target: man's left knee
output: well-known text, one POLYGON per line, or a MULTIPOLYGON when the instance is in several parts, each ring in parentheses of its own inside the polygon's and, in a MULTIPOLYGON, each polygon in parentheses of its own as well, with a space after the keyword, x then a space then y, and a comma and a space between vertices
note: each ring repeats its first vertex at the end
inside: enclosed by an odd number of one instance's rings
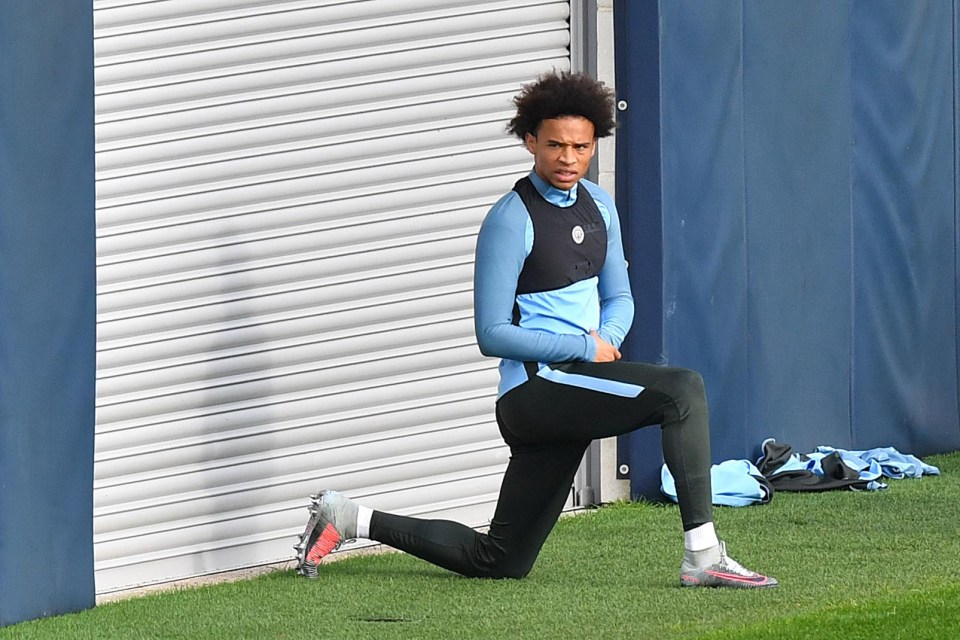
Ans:
POLYGON ((672 398, 678 412, 678 418, 685 418, 691 411, 696 412, 706 410, 706 398, 704 381, 700 373, 693 370, 679 368, 674 370, 665 385, 663 392, 672 398))
POLYGON ((703 379, 700 373, 696 371, 688 369, 677 369, 671 381, 672 390, 680 397, 695 397, 705 395, 705 387, 703 379))

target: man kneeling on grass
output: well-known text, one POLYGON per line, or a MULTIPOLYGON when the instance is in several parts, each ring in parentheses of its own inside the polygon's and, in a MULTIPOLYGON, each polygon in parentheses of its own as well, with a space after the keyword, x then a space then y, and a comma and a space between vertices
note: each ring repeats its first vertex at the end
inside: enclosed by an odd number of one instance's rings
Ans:
POLYGON ((706 396, 701 375, 690 370, 623 361, 618 349, 631 325, 634 311, 617 212, 612 198, 597 185, 584 179, 600 138, 611 134, 614 128, 613 91, 582 74, 551 73, 526 86, 514 100, 517 111, 507 130, 521 139, 533 157, 533 169, 493 206, 483 221, 477 241, 474 286, 476 336, 482 354, 501 358, 496 418, 511 455, 489 530, 486 534, 452 521, 418 519, 369 509, 331 490, 314 495, 310 518, 296 548, 299 574, 316 578, 318 563, 344 540, 367 537, 469 577, 522 578, 528 574, 559 515, 587 446, 594 439, 621 435, 648 425, 661 424, 664 459, 676 482, 685 548, 679 578, 683 586, 763 588, 776 586, 777 580, 746 569, 728 556, 714 529, 710 477, 711 460, 706 396))

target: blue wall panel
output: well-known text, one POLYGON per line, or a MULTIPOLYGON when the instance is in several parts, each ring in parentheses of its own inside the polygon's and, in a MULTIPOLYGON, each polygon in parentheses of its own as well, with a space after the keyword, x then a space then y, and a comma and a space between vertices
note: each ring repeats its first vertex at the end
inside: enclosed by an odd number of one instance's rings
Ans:
POLYGON ((0 626, 94 606, 93 542, 93 463, 95 367, 95 245, 93 39, 91 2, 0 2, 0 626))
MULTIPOLYGON (((657 362, 662 359, 662 221, 661 214, 659 29, 657 4, 649 2, 615 4, 615 38, 621 45, 621 53, 634 62, 629 68, 618 66, 618 71, 626 72, 617 76, 618 100, 623 106, 618 109, 618 136, 628 138, 632 144, 617 146, 617 166, 629 166, 630 171, 617 171, 616 191, 619 207, 631 212, 629 216, 621 216, 624 244, 632 248, 629 275, 633 291, 645 293, 637 298, 633 327, 621 349, 629 360, 657 362)), ((659 429, 649 428, 618 439, 618 470, 626 464, 636 492, 647 494, 658 491, 659 475, 656 471, 663 462, 659 429)))
POLYGON ((960 406, 960 116, 960 71, 960 47, 958 43, 960 31, 960 0, 953 0, 953 17, 952 22, 954 29, 953 63, 954 107, 954 217, 955 240, 954 249, 955 298, 956 356, 958 382, 957 395, 957 401, 960 406))

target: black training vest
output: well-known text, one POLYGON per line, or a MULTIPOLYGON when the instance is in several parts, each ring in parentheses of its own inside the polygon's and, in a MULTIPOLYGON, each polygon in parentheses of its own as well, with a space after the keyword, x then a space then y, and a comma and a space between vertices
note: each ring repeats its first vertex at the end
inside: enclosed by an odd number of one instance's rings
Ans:
POLYGON ((574 204, 568 207, 560 207, 549 202, 539 193, 528 176, 516 182, 513 190, 519 194, 531 218, 534 235, 533 249, 526 259, 518 278, 517 295, 555 290, 598 275, 605 262, 607 241, 606 227, 600 211, 591 195, 581 183, 577 190, 577 198, 574 204))

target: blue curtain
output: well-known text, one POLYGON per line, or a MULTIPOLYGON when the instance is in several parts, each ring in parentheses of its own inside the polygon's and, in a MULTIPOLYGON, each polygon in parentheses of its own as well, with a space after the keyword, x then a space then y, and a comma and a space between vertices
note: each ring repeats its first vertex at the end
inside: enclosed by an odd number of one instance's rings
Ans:
POLYGON ((882 442, 923 453, 958 447, 956 292, 956 160, 954 140, 955 97, 954 92, 954 6, 946 2, 906 3, 857 1, 853 4, 850 44, 854 76, 852 80, 854 144, 851 152, 854 286, 853 293, 852 416, 853 440, 858 443, 882 442))
MULTIPOLYGON (((660 110, 656 118, 624 111, 618 146, 618 203, 633 227, 660 228, 658 251, 627 238, 632 269, 637 255, 657 259, 663 279, 634 288, 640 314, 657 313, 663 325, 658 336, 649 321, 630 356, 700 370, 707 383, 715 461, 754 456, 762 439, 771 436, 805 450, 820 444, 860 448, 888 445, 919 455, 960 448, 958 393, 957 147, 956 142, 956 13, 954 3, 854 0, 685 2, 662 0, 657 7, 659 56, 642 58, 631 51, 630 34, 649 29, 650 16, 641 16, 636 3, 616 3, 618 92, 628 94, 657 66, 660 110), (659 136, 660 203, 644 197, 634 184, 643 181, 631 156, 641 143, 635 131, 654 128, 659 136)), ((631 480, 636 493, 647 494, 660 454, 633 438, 631 480)))

